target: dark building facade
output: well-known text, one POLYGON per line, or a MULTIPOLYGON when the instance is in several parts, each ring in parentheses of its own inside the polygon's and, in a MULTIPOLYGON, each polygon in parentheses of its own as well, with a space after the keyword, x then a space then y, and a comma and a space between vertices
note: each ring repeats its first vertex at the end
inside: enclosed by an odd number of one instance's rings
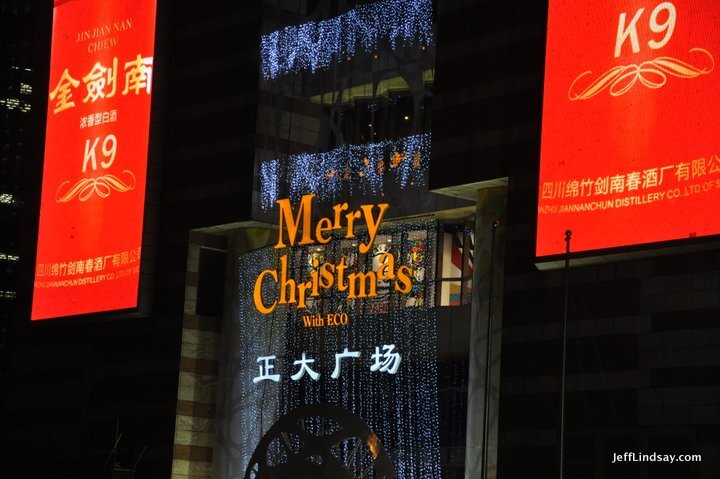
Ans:
POLYGON ((7 363, 7 342, 10 318, 16 304, 17 295, 18 267, 21 249, 17 232, 19 225, 19 212, 24 204, 21 192, 25 180, 22 176, 23 164, 31 154, 32 146, 32 126, 30 118, 34 78, 30 40, 19 33, 31 29, 33 10, 31 6, 15 3, 2 6, 3 29, 1 90, 3 97, 2 101, 3 135, 2 156, 0 170, 1 185, 0 202, 2 209, 0 216, 0 229, 6 233, 2 235, 0 286, 2 302, 0 308, 1 333, 0 348, 2 356, 0 369, 4 374, 7 363))
MULTIPOLYGON (((543 85, 548 1, 361 1, 210 2, 202 6, 159 1, 151 145, 148 233, 153 305, 149 317, 71 318, 28 324, 42 156, 39 144, 26 145, 23 135, 42 137, 46 100, 51 1, 33 7, 3 6, 3 19, 20 26, 3 46, 32 72, 11 71, 0 109, 4 116, 0 206, 4 222, 20 204, 26 221, 3 223, 0 292, 17 291, 16 306, 0 297, 8 328, 3 399, 2 454, 9 471, 27 476, 109 474, 112 460, 129 467, 140 456, 136 477, 208 478, 253 477, 252 464, 267 432, 297 406, 337 403, 362 418, 379 437, 398 477, 415 478, 533 477, 557 477, 563 314, 568 318, 564 464, 566 478, 718 477, 720 461, 720 254, 711 241, 704 251, 681 251, 671 244, 664 254, 570 268, 566 295, 565 270, 538 270, 535 255, 543 85), (372 338, 355 344, 365 359, 389 337, 405 356, 398 375, 345 377, 348 395, 329 379, 333 354, 354 346, 341 335, 317 337, 298 327, 299 313, 283 306, 269 318, 254 313, 249 285, 261 270, 278 266, 278 200, 288 198, 295 208, 306 194, 317 194, 314 220, 332 214, 334 205, 390 204, 374 247, 422 271, 407 298, 390 291, 378 301, 327 295, 310 307, 322 312, 338 307, 366 323, 401 317, 425 330, 348 327, 349 334, 372 338), (315 347, 322 379, 300 391, 284 365, 315 347), (700 463, 613 462, 615 453, 702 455, 700 463), (422 390, 424 413, 409 413, 399 401, 391 413, 372 402, 383 392, 415 405, 415 390, 422 390), (379 4, 389 27, 364 23, 350 44, 336 41, 349 30, 342 21, 364 22, 379 4), (268 357, 281 354, 279 381, 252 382, 268 357), (123 434, 114 457, 111 453, 117 431, 123 434), (352 401, 355 396, 368 397, 368 407, 352 401), (422 438, 406 444, 403 433, 422 438), (2 204, 5 193, 16 205, 2 204), (392 413, 405 422, 392 425, 392 413), (433 365, 421 375, 419 365, 433 365)), ((313 271, 312 261, 350 261, 357 246, 336 235, 328 245, 290 247, 292 277, 301 282, 313 271)), ((355 256, 356 271, 378 271, 371 253, 355 256)))
MULTIPOLYGON (((155 67, 149 176, 146 253, 152 260, 151 282, 152 314, 141 319, 128 314, 108 320, 100 315, 29 323, 42 171, 44 127, 46 118, 53 1, 39 2, 2 2, 3 48, 19 45, 13 54, 31 69, 27 80, 15 73, 8 96, 29 103, 32 108, 16 121, 17 111, 3 108, 3 143, 10 151, 7 177, 4 161, 2 182, 24 203, 19 219, 1 233, 3 243, 14 241, 21 252, 17 276, 8 289, 18 288, 16 304, 10 316, 2 400, 3 406, 0 455, 6 472, 35 478, 50 475, 109 478, 115 461, 123 470, 131 467, 139 457, 138 476, 169 477, 171 468, 177 397, 180 341, 189 231, 193 228, 236 220, 249 205, 252 188, 252 164, 236 160, 253 152, 256 82, 242 87, 245 70, 255 70, 259 11, 251 5, 216 2, 199 15, 192 5, 158 2, 155 67), (20 81, 29 83, 34 91, 27 101, 15 93, 20 81), (25 148, 22 159, 14 160, 19 148, 25 148), (24 134, 16 133, 18 128, 28 128, 24 134), (122 437, 113 452, 118 434, 122 437)), ((2 69, 13 65, 3 58, 2 69)), ((1 259, 4 279, 7 261, 1 259)), ((3 223, 9 209, 3 205, 3 223)))

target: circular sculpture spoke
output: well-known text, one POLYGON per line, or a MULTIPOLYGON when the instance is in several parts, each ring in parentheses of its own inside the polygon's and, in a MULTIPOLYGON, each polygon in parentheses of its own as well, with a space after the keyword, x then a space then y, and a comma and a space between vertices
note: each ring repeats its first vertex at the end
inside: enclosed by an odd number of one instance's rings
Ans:
POLYGON ((396 479, 393 464, 376 435, 361 418, 338 406, 321 404, 299 408, 280 418, 261 439, 246 470, 245 479, 396 479))

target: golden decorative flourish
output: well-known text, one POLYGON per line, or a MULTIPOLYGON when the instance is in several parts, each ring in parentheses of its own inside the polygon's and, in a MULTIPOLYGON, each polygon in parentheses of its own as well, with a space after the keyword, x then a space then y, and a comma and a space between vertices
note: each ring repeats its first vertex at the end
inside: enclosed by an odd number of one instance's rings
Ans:
POLYGON ((710 60, 709 66, 701 67, 670 57, 659 57, 653 60, 646 61, 638 65, 617 66, 606 72, 580 92, 573 92, 579 80, 591 74, 591 71, 587 71, 578 76, 572 83, 568 92, 568 96, 571 101, 584 100, 590 99, 608 88, 610 95, 617 97, 622 95, 629 91, 638 81, 647 88, 656 89, 663 87, 667 82, 668 75, 680 78, 689 79, 708 74, 713 71, 715 64, 713 56, 707 50, 700 48, 690 49, 690 53, 700 52, 710 60))
POLYGON ((59 186, 56 193, 56 202, 63 203, 67 203, 77 196, 80 202, 84 202, 91 198, 95 194, 102 199, 108 197, 113 190, 120 192, 126 192, 134 189, 136 185, 136 179, 133 173, 129 170, 125 170, 121 172, 129 177, 127 183, 114 175, 109 174, 95 178, 85 178, 80 180, 73 186, 63 193, 60 192, 71 182, 65 181, 59 186))

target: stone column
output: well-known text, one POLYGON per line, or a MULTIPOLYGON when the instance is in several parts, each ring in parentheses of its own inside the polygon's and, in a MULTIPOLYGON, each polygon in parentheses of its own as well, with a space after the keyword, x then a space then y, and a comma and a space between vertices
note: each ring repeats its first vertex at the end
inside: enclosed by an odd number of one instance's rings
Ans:
POLYGON ((468 404, 465 479, 481 479, 482 469, 487 467, 487 478, 496 479, 497 472, 500 360, 504 273, 507 186, 495 186, 478 190, 475 226, 475 239, 469 358, 468 404), (489 391, 489 422, 487 452, 487 465, 483 464, 483 437, 486 394, 486 370, 487 336, 491 290, 492 292, 492 314, 491 369, 489 391), (491 269, 491 260, 493 256, 493 224, 497 219, 501 225, 495 230, 494 249, 494 263, 491 269))

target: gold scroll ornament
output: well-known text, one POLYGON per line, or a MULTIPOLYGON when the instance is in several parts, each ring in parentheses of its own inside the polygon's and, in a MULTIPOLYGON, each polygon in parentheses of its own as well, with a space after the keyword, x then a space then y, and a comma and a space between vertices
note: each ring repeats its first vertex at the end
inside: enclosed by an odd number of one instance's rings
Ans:
POLYGON ((648 88, 653 89, 658 89, 666 85, 669 76, 686 79, 695 78, 702 75, 706 75, 713 71, 715 64, 713 56, 707 50, 700 48, 690 49, 690 53, 700 53, 704 59, 709 60, 709 65, 704 66, 697 66, 672 57, 665 56, 643 62, 639 65, 635 64, 613 67, 579 92, 576 88, 580 80, 591 74, 590 70, 579 75, 572 83, 568 92, 568 96, 571 101, 587 100, 608 89, 611 96, 619 97, 631 90, 638 82, 648 88))
POLYGON ((61 203, 66 203, 77 197, 79 201, 84 202, 96 195, 101 198, 105 198, 109 196, 112 191, 125 192, 135 189, 136 183, 136 179, 133 173, 129 170, 123 170, 122 174, 126 175, 126 182, 114 175, 109 174, 95 178, 85 178, 81 179, 72 187, 61 193, 66 186, 70 184, 70 181, 64 181, 58 188, 56 192, 56 202, 61 203))

